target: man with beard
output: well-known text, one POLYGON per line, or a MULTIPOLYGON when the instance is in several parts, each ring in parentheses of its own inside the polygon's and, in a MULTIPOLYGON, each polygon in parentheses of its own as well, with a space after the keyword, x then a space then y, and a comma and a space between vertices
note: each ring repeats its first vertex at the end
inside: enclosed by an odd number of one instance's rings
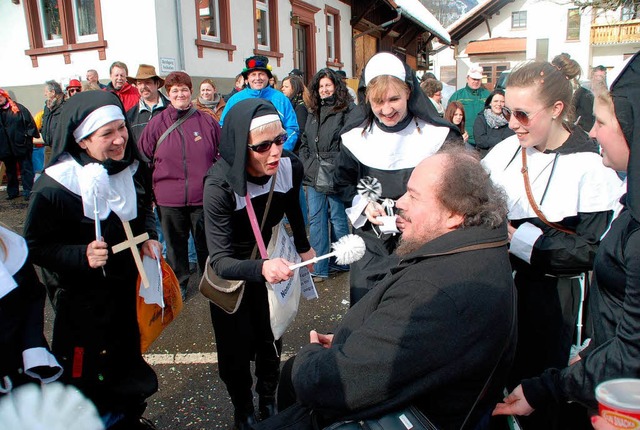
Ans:
MULTIPOLYGON (((414 405, 440 429, 459 429, 465 421, 470 429, 488 419, 492 407, 500 398, 500 388, 504 383, 513 357, 515 324, 514 289, 507 249, 506 206, 503 196, 493 185, 476 157, 459 148, 451 148, 437 153, 418 164, 408 181, 407 192, 396 202, 399 212, 397 224, 402 234, 401 244, 396 251, 401 260, 383 279, 348 311, 333 334, 323 335, 311 330, 309 344, 285 364, 280 383, 278 405, 281 410, 294 403, 293 410, 299 408, 312 412, 295 415, 302 418, 295 428, 323 427, 337 421, 375 418, 414 405)), ((278 415, 255 428, 278 428, 278 415)), ((283 411, 280 422, 287 420, 288 411, 283 411)))
POLYGON ((140 95, 139 101, 137 105, 128 110, 126 116, 136 141, 138 142, 144 129, 151 119, 165 109, 170 104, 169 100, 158 90, 163 86, 165 81, 157 75, 154 66, 144 64, 140 64, 138 71, 135 77, 127 77, 127 81, 132 85, 135 85, 140 95))

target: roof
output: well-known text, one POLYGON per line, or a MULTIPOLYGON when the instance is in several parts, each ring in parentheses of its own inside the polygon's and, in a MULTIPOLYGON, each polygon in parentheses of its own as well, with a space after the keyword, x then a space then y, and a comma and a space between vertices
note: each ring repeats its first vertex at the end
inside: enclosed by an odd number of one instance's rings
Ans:
POLYGON ((526 38, 517 38, 499 37, 485 40, 471 41, 467 46, 466 51, 467 55, 476 55, 492 53, 505 53, 526 52, 526 38))
POLYGON ((390 3, 402 14, 406 16, 429 32, 443 41, 444 43, 451 44, 451 38, 448 32, 442 25, 419 0, 389 0, 390 3))
POLYGON ((447 29, 454 43, 458 41, 489 18, 501 10, 506 5, 515 1, 516 0, 486 0, 470 10, 469 12, 462 16, 456 21, 450 25, 447 29))

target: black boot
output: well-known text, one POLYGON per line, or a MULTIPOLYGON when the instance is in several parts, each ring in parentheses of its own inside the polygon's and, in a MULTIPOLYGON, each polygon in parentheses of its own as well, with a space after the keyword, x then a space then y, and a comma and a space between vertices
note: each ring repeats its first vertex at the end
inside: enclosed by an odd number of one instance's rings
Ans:
POLYGON ((257 422, 253 408, 250 410, 234 410, 234 430, 251 430, 257 422))
POLYGON ((259 412, 260 420, 264 420, 274 415, 278 412, 276 404, 275 397, 269 396, 270 397, 264 396, 260 396, 259 401, 259 412))

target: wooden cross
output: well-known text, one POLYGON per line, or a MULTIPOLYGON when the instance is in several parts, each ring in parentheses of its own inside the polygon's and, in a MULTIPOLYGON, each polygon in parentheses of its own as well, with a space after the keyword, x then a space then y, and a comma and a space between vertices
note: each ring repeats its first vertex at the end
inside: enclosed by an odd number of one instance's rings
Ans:
POLYGON ((126 249, 130 248, 143 284, 144 288, 148 288, 150 284, 143 265, 137 245, 149 239, 149 234, 145 232, 145 233, 134 237, 129 221, 122 221, 127 239, 121 243, 113 246, 112 250, 114 254, 126 249))

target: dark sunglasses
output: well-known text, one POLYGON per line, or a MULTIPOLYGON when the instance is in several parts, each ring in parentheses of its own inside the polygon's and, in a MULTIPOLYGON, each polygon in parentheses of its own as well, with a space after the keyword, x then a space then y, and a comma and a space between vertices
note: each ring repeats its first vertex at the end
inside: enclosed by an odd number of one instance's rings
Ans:
POLYGON ((271 141, 264 141, 258 144, 248 145, 248 148, 253 151, 259 153, 264 153, 270 150, 273 144, 280 146, 284 144, 287 139, 287 134, 281 134, 271 141))
POLYGON ((529 126, 530 122, 535 116, 546 108, 545 107, 534 113, 530 114, 524 111, 520 110, 512 110, 506 107, 502 107, 502 113, 506 120, 510 121, 512 115, 524 126, 529 126))
POLYGON ((72 88, 67 91, 70 93, 82 92, 81 91, 81 89, 78 89, 72 88))

